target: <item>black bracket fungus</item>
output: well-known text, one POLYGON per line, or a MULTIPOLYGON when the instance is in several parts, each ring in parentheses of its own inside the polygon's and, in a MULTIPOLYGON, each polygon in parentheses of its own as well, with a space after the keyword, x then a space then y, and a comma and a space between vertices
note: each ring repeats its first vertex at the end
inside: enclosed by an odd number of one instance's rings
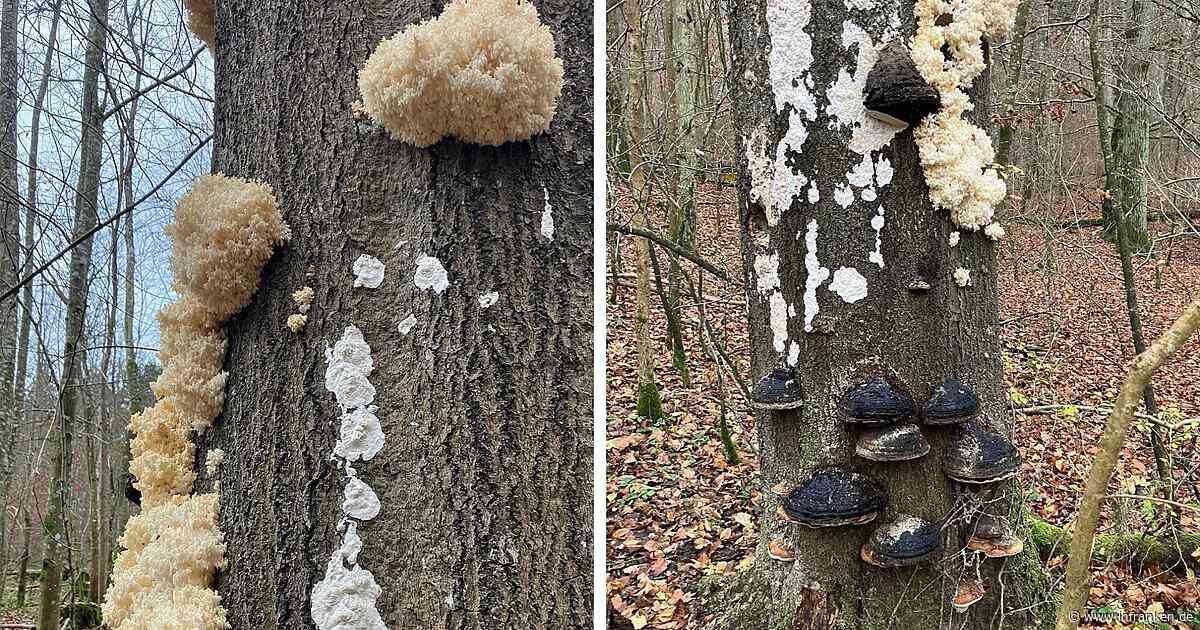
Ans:
POLYGON ((125 486, 124 491, 126 499, 135 505, 140 506, 142 497, 140 490, 136 486, 137 478, 133 475, 129 473, 125 473, 125 486))
POLYGON ((895 521, 878 526, 861 548, 860 555, 864 562, 879 567, 899 567, 917 565, 929 559, 942 548, 941 538, 939 529, 923 519, 907 515, 900 514, 895 521))
POLYGON ((882 487, 867 476, 837 467, 826 467, 818 469, 784 498, 781 510, 784 516, 792 522, 814 528, 863 524, 874 520, 886 505, 886 496, 882 487))
POLYGON ((799 379, 792 369, 784 367, 778 367, 763 377, 756 383, 751 393, 752 406, 757 409, 778 410, 790 410, 802 407, 803 403, 803 394, 799 379))
POLYGON ((882 428, 864 431, 857 441, 856 454, 865 459, 878 462, 891 462, 917 459, 929 453, 930 446, 916 425, 905 422, 882 428))
POLYGON ((1022 540, 1010 530, 1005 519, 985 513, 981 513, 973 525, 966 546, 968 550, 980 552, 989 558, 1000 558, 1013 556, 1019 554, 1024 548, 1022 540))
POLYGON ((1008 439, 1000 435, 986 431, 976 423, 969 423, 958 430, 944 456, 943 467, 947 477, 964 484, 987 484, 1003 480, 1015 476, 1022 461, 1016 449, 1008 439))
POLYGON ((923 406, 922 413, 925 425, 943 425, 958 424, 969 420, 975 416, 979 409, 979 399, 971 389, 956 378, 951 376, 942 381, 934 390, 933 395, 923 406))
POLYGON ((866 82, 864 93, 864 104, 868 115, 888 124, 899 127, 910 125, 915 126, 927 115, 937 111, 940 106, 940 96, 936 89, 930 86, 916 69, 908 49, 900 39, 894 39, 880 51, 878 60, 869 73, 866 82))
POLYGON ((908 393, 894 386, 883 377, 877 377, 869 381, 852 387, 843 399, 841 405, 841 410, 847 423, 867 425, 886 425, 911 416, 915 411, 915 403, 908 393))

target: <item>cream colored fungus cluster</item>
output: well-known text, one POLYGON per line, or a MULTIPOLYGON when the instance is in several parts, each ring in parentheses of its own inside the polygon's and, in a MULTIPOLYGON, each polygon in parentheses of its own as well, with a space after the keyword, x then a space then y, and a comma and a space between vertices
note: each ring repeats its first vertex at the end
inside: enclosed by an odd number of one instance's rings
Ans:
MULTIPOLYGON (((129 519, 102 610, 107 626, 113 630, 215 630, 229 627, 217 593, 210 588, 214 572, 225 565, 223 537, 217 523, 218 493, 193 495, 195 447, 190 434, 206 430, 223 409, 226 374, 222 369, 226 345, 222 324, 247 304, 258 287, 260 272, 276 246, 289 238, 289 231, 279 214, 271 189, 264 184, 218 175, 201 176, 177 205, 174 223, 165 229, 173 244, 170 266, 174 275, 173 288, 181 297, 158 313, 161 334, 159 358, 164 371, 152 385, 157 403, 130 420, 131 454, 130 470, 142 495, 141 512, 129 519)), ((213 470, 219 465, 224 453, 208 460, 213 470)))
MULTIPOLYGON (((952 221, 960 228, 974 231, 993 223, 994 210, 1006 195, 1006 187, 993 165, 994 155, 990 139, 985 131, 962 117, 974 107, 965 92, 986 68, 982 40, 1003 36, 1013 24, 1019 0, 917 0, 915 10, 918 26, 911 48, 914 64, 924 79, 940 93, 942 109, 927 117, 914 131, 933 205, 950 212, 952 221)), ((1004 234, 998 227, 985 232, 994 239, 1004 234)))
POLYGON ((187 22, 189 29, 195 36, 206 44, 211 52, 214 48, 215 36, 215 0, 182 0, 187 16, 187 22))
POLYGON ((499 145, 509 141, 523 141, 549 128, 563 84, 563 62, 556 56, 554 40, 548 27, 541 23, 535 6, 522 0, 452 0, 440 16, 408 27, 380 43, 357 75, 362 101, 355 107, 388 130, 393 138, 424 148, 448 136, 480 145, 499 145))

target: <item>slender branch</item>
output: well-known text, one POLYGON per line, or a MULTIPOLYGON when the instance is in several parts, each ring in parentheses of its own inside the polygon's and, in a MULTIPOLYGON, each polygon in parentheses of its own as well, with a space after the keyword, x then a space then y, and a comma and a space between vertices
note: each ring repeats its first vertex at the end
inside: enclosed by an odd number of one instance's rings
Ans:
POLYGON ((609 222, 607 225, 607 229, 629 235, 642 237, 650 240, 678 255, 691 261, 701 268, 713 275, 727 282, 733 282, 727 273, 695 253, 685 248, 677 243, 650 230, 642 228, 627 226, 609 222))

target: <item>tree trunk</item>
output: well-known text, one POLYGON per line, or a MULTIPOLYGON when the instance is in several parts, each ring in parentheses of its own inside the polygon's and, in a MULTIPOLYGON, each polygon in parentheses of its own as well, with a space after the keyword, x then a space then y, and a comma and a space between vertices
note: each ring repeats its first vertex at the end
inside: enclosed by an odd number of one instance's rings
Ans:
POLYGON ((293 238, 266 267, 255 299, 228 327, 226 406, 213 429, 199 439, 198 462, 214 447, 226 453, 215 480, 199 468, 198 493, 220 482, 220 525, 226 539, 228 568, 218 576, 218 590, 233 628, 313 628, 309 598, 343 536, 338 528, 346 476, 331 459, 340 413, 324 382, 325 348, 351 324, 361 329, 374 355, 373 385, 386 443, 379 455, 354 467, 383 503, 378 516, 358 526, 364 545, 358 560, 383 590, 376 604, 388 628, 591 628, 592 402, 592 10, 572 0, 536 1, 541 19, 552 31, 567 75, 552 128, 529 141, 492 148, 443 141, 425 150, 402 144, 353 117, 357 70, 381 39, 432 15, 431 3, 306 2, 223 0, 216 5, 214 170, 271 184, 293 238), (412 280, 418 257, 436 256, 448 271, 450 286, 443 294, 419 289, 412 280), (386 281, 379 289, 353 289, 352 262, 362 254, 375 255, 387 265, 386 281), (308 284, 317 292, 305 329, 293 335, 284 322, 297 309, 290 294, 308 284), (554 230, 548 239, 539 232, 546 203, 553 208, 554 230), (411 313, 419 323, 405 335, 396 326, 411 313), (493 290, 500 299, 487 309, 479 299, 493 290))
POLYGON ((1154 2, 1146 0, 1132 0, 1129 6, 1128 25, 1124 33, 1124 52, 1118 84, 1117 115, 1112 123, 1110 152, 1112 156, 1111 169, 1106 169, 1106 187, 1110 196, 1104 207, 1108 221, 1104 231, 1105 237, 1116 244, 1116 230, 1122 230, 1127 246, 1135 253, 1148 251, 1151 244, 1147 227, 1147 186, 1151 122, 1154 115, 1150 103, 1157 101, 1163 74, 1162 64, 1154 63, 1153 36, 1158 10, 1154 2))
POLYGON ((1006 80, 1003 99, 1000 108, 1000 116, 1004 117, 1004 121, 998 125, 994 125, 996 139, 995 162, 1002 165, 1011 165, 1011 150, 1017 124, 1015 119, 1017 97, 1019 93, 1021 77, 1024 68, 1025 40, 1029 14, 1034 3, 1027 0, 1020 3, 1012 31, 1011 55, 1009 61, 1010 67, 1006 80))
MULTIPOLYGON (((952 429, 922 426, 932 450, 917 460, 877 465, 854 455, 857 432, 844 424, 838 407, 849 388, 878 376, 892 378, 920 404, 945 377, 957 376, 980 398, 979 422, 994 432, 1011 435, 999 340, 995 246, 981 233, 964 232, 957 248, 946 245, 952 226, 947 212, 932 210, 911 129, 884 128, 861 113, 862 85, 880 46, 894 37, 908 38, 915 29, 910 3, 883 2, 868 21, 839 1, 821 0, 809 4, 734 0, 729 13, 733 55, 734 107, 741 145, 739 201, 753 371, 760 376, 784 364, 793 366, 805 395, 802 410, 757 414, 763 495, 759 513, 761 537, 753 568, 705 593, 698 615, 711 628, 749 630, 799 627, 874 628, 1027 628, 1044 615, 1045 584, 1035 552, 1028 550, 1003 562, 964 552, 967 527, 964 516, 977 507, 1006 517, 1019 534, 1026 535, 1017 483, 1001 482, 979 497, 950 481, 941 468, 952 429), (793 488, 816 467, 842 466, 872 476, 887 492, 887 507, 872 524, 815 530, 790 524, 776 514, 782 500, 767 488, 793 488), (940 526, 944 551, 928 563, 904 569, 880 569, 863 563, 859 550, 872 531, 903 512, 940 526), (989 589, 987 595, 961 615, 950 607, 958 581, 977 574, 989 589), (767 554, 771 541, 793 550, 796 560, 784 563, 767 554), (970 270, 970 285, 960 288, 951 276, 958 267, 970 270), (915 279, 929 283, 928 291, 909 291, 915 279)), ((976 121, 988 118, 986 73, 971 90, 976 121)))
MULTIPOLYGON (((4 0, 0 17, 0 240, 0 293, 4 293, 17 283, 22 256, 29 257, 20 247, 20 197, 18 188, 16 131, 17 123, 17 0, 4 0)), ((20 407, 16 391, 24 382, 23 373, 18 380, 16 370, 18 315, 18 301, 16 295, 0 300, 0 574, 7 573, 9 553, 7 510, 3 504, 8 494, 11 477, 15 437, 20 418, 20 407)), ((0 575, 0 596, 4 594, 5 576, 0 575)))
MULTIPOLYGON (((49 439, 51 473, 47 495, 49 504, 43 521, 44 559, 39 579, 40 597, 37 630, 55 630, 58 626, 60 607, 60 589, 66 552, 65 510, 72 477, 72 445, 76 416, 79 412, 82 346, 87 298, 87 282, 92 252, 93 238, 87 237, 71 252, 66 321, 64 330, 62 382, 57 413, 49 439)), ((97 202, 103 142, 103 127, 99 97, 99 79, 105 60, 107 37, 108 0, 90 0, 90 18, 82 87, 81 132, 79 176, 75 192, 75 214, 72 241, 81 238, 97 223, 97 202)))
MULTIPOLYGON (((632 222, 634 228, 646 227, 647 185, 647 165, 643 152, 646 91, 643 31, 643 19, 640 0, 625 0, 623 8, 629 46, 628 115, 631 194, 634 199, 632 222)), ((662 416, 661 400, 655 376, 655 356, 650 342, 649 323, 650 279, 649 261, 651 244, 644 238, 635 239, 637 268, 636 309, 634 330, 638 359, 638 390, 636 408, 640 416, 656 419, 662 416)))

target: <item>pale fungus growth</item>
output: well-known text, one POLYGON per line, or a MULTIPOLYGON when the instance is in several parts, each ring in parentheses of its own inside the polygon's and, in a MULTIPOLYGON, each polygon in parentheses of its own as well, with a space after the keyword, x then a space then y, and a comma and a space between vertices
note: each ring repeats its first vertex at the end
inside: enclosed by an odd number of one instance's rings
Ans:
POLYGON ((369 461, 381 450, 384 444, 384 438, 379 419, 374 413, 375 407, 360 407, 342 415, 338 441, 334 449, 334 454, 349 462, 353 462, 358 460, 369 461))
POLYGON ((967 287, 971 281, 970 270, 960 267, 953 272, 953 278, 957 286, 962 287, 967 287))
POLYGON ((341 549, 335 551, 328 563, 324 578, 313 586, 310 607, 312 618, 318 630, 387 630, 375 603, 382 591, 370 572, 357 566, 357 555, 362 543, 350 524, 341 549))
POLYGON ((491 307, 499 300, 499 295, 497 291, 492 291, 485 294, 480 295, 478 299, 479 306, 484 309, 491 307))
POLYGON ((984 232, 987 237, 992 240, 1000 240, 1006 236, 1006 232, 1002 225, 997 222, 993 222, 984 227, 984 232))
POLYGON ((841 267, 834 272, 829 289, 836 294, 846 303, 855 303, 868 296, 868 286, 866 278, 854 268, 841 267))
POLYGON ((911 48, 912 59, 921 76, 939 92, 941 109, 925 118, 914 132, 933 206, 949 211, 954 224, 966 230, 977 230, 992 222, 995 208, 1006 196, 1006 187, 993 165, 994 156, 990 139, 985 131, 962 117, 973 107, 966 92, 986 67, 983 48, 984 39, 1002 36, 1012 25, 1019 0, 968 0, 952 3, 941 0, 917 0, 915 10, 918 26, 911 48), (948 15, 950 20, 938 19, 948 15), (942 50, 948 51, 949 60, 942 50))
POLYGON ((306 325, 308 319, 306 315, 300 314, 291 314, 287 320, 287 327, 294 333, 299 333, 306 325))
POLYGON ((398 140, 424 148, 450 135, 466 142, 493 146, 512 141, 523 141, 550 128, 563 84, 563 63, 556 55, 554 39, 548 27, 541 22, 534 4, 520 0, 452 0, 438 17, 410 26, 379 43, 357 76, 363 111, 398 140))
POLYGON ((961 233, 958 231, 951 231, 948 237, 948 244, 950 248, 956 247, 960 243, 961 237, 961 233))
MULTIPOLYGON (((225 566, 223 537, 217 526, 218 493, 193 495, 195 447, 190 434, 208 429, 223 407, 226 375, 221 369, 227 344, 220 326, 248 302, 258 287, 260 272, 275 247, 289 236, 277 209, 271 189, 264 184, 218 175, 199 177, 189 192, 178 202, 173 223, 165 228, 173 243, 170 265, 174 274, 173 287, 181 298, 158 312, 161 334, 159 358, 164 370, 152 385, 157 403, 130 419, 130 478, 143 511, 129 519, 103 606, 104 619, 111 630, 140 630, 146 628, 179 628, 219 630, 229 627, 217 593, 210 587, 215 571, 225 566)), ((206 454, 205 468, 211 478, 217 474, 225 453, 215 448, 206 454)))
POLYGON ((437 258, 429 256, 421 256, 416 260, 417 266, 414 278, 415 285, 421 289, 429 289, 439 293, 445 292, 449 285, 447 271, 437 258))
POLYGON ((548 189, 543 185, 544 199, 544 208, 541 217, 540 233, 545 238, 552 242, 555 228, 554 226, 553 211, 550 201, 548 189))
POLYGON ((215 48, 215 0, 184 0, 183 4, 187 15, 187 23, 189 30, 209 48, 210 52, 215 48))
POLYGON ((381 285, 384 279, 385 271, 385 265, 379 259, 363 253, 352 265, 352 271, 355 276, 353 287, 377 288, 381 285))
POLYGON ((315 293, 311 286, 306 286, 292 293, 293 300, 301 314, 307 313, 310 308, 313 301, 315 293))
POLYGON ((350 517, 361 520, 369 520, 377 516, 380 510, 380 502, 375 492, 363 481, 352 475, 345 486, 342 507, 343 512, 350 517))
POLYGON ((817 241, 819 232, 818 224, 815 219, 811 219, 807 225, 805 236, 806 252, 805 257, 806 277, 805 281, 804 304, 805 332, 813 332, 813 321, 819 312, 819 305, 816 293, 817 288, 829 278, 830 270, 820 264, 818 253, 818 245, 817 241))
POLYGON ((398 332, 403 335, 408 335, 418 323, 414 314, 410 314, 398 324, 398 332))

